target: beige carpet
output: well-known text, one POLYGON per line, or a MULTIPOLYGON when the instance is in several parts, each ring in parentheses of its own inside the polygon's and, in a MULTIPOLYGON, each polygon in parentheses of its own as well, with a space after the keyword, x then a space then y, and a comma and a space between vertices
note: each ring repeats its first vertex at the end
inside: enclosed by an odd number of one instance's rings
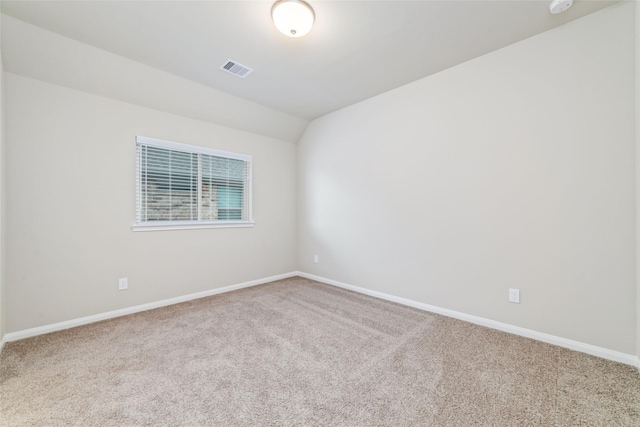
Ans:
POLYGON ((640 426, 640 376, 634 368, 538 342, 387 302, 300 278, 294 278, 7 344, 0 357, 0 426, 197 426, 535 426, 640 426))

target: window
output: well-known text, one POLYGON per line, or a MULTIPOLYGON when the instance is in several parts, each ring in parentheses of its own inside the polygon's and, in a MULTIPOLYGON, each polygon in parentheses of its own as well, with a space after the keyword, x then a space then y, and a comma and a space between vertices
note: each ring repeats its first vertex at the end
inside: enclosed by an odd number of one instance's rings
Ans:
POLYGON ((164 141, 138 136, 136 140, 136 157, 137 171, 136 194, 136 220, 134 230, 216 227, 244 227, 253 225, 251 214, 251 156, 244 155, 164 141))

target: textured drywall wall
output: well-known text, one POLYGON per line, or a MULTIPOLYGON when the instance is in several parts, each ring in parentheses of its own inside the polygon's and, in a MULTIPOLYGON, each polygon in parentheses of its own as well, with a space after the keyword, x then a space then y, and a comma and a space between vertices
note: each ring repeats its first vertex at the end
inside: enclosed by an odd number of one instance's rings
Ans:
POLYGON ((4 295, 8 299, 6 332, 12 332, 277 275, 295 270, 295 144, 93 95, 5 72, 7 211, 7 278, 4 295), (207 229, 145 232, 135 232, 130 229, 135 219, 135 135, 144 136, 246 154, 253 156, 253 204, 254 228, 207 229), (129 278, 129 290, 118 291, 119 277, 129 278))
POLYGON ((298 159, 298 266, 303 271, 361 287, 630 354, 636 353, 635 247, 634 62, 634 4, 618 4, 568 24, 313 121, 299 144, 298 159), (508 303, 508 288, 521 289, 521 304, 508 303))
POLYGON ((636 23, 635 27, 636 33, 636 43, 635 47, 636 59, 636 152, 636 279, 637 283, 636 294, 636 355, 640 358, 640 177, 640 144, 640 8, 636 2, 633 3, 636 9, 636 23))
MULTIPOLYGON (((5 264, 5 212, 5 182, 4 175, 5 171, 4 164, 4 148, 5 142, 4 133, 5 129, 4 120, 4 68, 2 58, 1 46, 0 48, 0 340, 3 339, 5 331, 5 317, 6 313, 5 306, 4 290, 5 264)), ((0 47, 1 45, 1 36, 2 32, 0 22, 0 47)))

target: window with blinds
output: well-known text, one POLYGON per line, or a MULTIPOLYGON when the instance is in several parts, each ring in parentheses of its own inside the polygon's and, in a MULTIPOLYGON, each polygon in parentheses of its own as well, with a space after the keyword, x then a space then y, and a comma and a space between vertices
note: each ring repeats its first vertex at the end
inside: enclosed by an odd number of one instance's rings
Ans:
POLYGON ((169 228, 197 226, 251 226, 251 156, 215 150, 138 136, 136 142, 137 181, 136 186, 136 226, 142 227, 169 228))

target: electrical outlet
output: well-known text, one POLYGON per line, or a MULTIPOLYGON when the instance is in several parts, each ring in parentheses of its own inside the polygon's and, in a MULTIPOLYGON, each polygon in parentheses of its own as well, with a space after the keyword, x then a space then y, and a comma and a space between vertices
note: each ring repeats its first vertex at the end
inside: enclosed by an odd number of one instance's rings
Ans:
POLYGON ((516 303, 520 303, 520 292, 518 289, 514 289, 510 288, 509 291, 509 302, 516 303))
POLYGON ((118 288, 120 291, 129 289, 128 288, 128 278, 120 278, 118 281, 118 288))
POLYGON ((315 264, 319 263, 319 257, 318 255, 314 255, 314 263, 317 263, 315 264))

